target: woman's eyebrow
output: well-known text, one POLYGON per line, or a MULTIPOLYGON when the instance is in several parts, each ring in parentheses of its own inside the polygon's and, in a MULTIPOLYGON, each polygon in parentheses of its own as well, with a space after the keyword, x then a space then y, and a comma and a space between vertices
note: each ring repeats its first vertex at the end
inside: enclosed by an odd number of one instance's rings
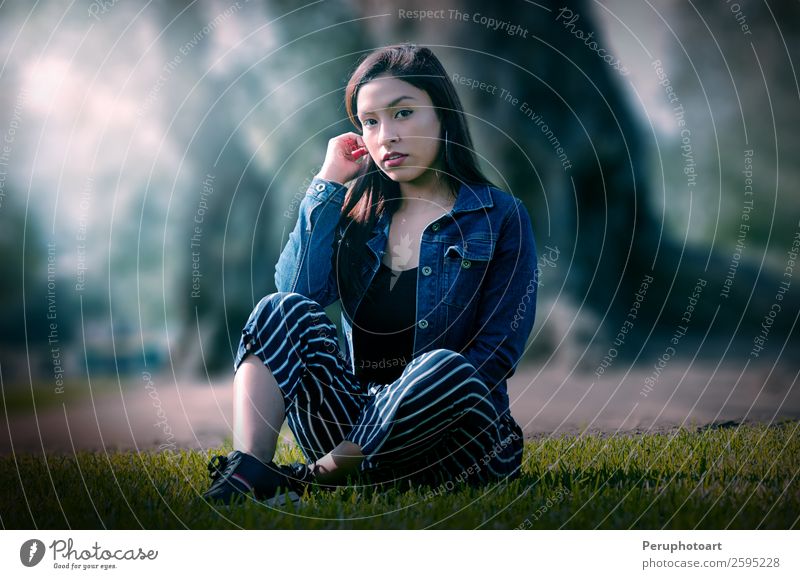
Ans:
MULTIPOLYGON (((413 96, 404 95, 397 98, 388 103, 383 109, 387 109, 392 107, 401 101, 405 99, 416 100, 413 96)), ((372 113, 374 111, 359 111, 363 115, 372 113)))

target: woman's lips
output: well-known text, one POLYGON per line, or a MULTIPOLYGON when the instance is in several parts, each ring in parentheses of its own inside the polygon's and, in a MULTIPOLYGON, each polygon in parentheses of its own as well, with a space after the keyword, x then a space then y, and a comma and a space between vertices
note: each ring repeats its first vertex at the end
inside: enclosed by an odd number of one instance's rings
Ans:
POLYGON ((384 163, 387 167, 395 167, 401 165, 404 161, 404 159, 408 156, 406 155, 401 155, 399 156, 391 159, 387 159, 384 163))

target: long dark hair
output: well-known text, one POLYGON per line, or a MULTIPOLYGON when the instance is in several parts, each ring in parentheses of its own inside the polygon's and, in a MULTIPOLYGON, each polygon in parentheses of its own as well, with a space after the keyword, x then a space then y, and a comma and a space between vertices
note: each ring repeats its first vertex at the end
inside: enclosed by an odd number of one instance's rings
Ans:
MULTIPOLYGON (((360 133, 362 127, 357 115, 357 98, 360 87, 382 74, 387 73, 425 91, 429 96, 440 120, 441 126, 440 142, 445 142, 445 130, 447 134, 446 147, 440 147, 439 156, 441 174, 450 190, 456 195, 461 183, 492 184, 478 167, 467 122, 459 97, 442 64, 430 49, 410 43, 385 46, 368 54, 360 62, 348 81, 345 94, 345 104, 348 117, 360 133)), ((387 210, 390 216, 399 208, 401 198, 400 187, 380 170, 372 158, 368 155, 353 184, 346 193, 335 250, 335 266, 341 295, 355 295, 364 290, 361 280, 361 269, 368 251, 366 243, 378 218, 387 210)))

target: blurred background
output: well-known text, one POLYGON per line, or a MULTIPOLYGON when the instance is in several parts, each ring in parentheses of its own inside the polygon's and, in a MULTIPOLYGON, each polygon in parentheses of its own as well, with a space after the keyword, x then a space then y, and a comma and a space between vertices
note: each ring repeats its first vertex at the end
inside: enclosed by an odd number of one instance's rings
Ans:
MULTIPOLYGON (((771 420, 800 413, 796 389, 800 271, 794 266, 800 246, 798 41, 800 8, 797 2, 569 1, 321 1, 302 4, 286 1, 96 2, 5 2, 0 7, 0 269, 0 381, 9 429, 0 449, 47 446, 213 444, 229 427, 231 365, 243 322, 260 297, 274 290, 274 265, 297 218, 298 203, 323 160, 328 139, 352 129, 343 106, 344 85, 361 56, 379 46, 405 41, 428 45, 443 62, 461 95, 482 167, 498 185, 523 200, 533 220, 541 268, 536 327, 510 389, 514 414, 527 432, 554 432, 566 428, 640 429, 694 422, 771 420), (103 421, 122 434, 103 438, 103 421)), ((338 325, 336 304, 328 312, 338 325)))

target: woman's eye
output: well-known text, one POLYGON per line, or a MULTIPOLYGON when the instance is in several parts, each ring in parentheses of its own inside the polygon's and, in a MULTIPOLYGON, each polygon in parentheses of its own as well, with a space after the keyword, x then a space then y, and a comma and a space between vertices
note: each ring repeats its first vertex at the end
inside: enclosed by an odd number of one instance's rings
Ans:
MULTIPOLYGON (((404 113, 408 113, 407 115, 403 115, 403 116, 399 118, 405 118, 414 112, 409 109, 403 109, 398 111, 395 115, 395 117, 404 113)), ((366 119, 362 122, 362 126, 367 127, 375 126, 370 122, 375 120, 373 119, 366 119)))

